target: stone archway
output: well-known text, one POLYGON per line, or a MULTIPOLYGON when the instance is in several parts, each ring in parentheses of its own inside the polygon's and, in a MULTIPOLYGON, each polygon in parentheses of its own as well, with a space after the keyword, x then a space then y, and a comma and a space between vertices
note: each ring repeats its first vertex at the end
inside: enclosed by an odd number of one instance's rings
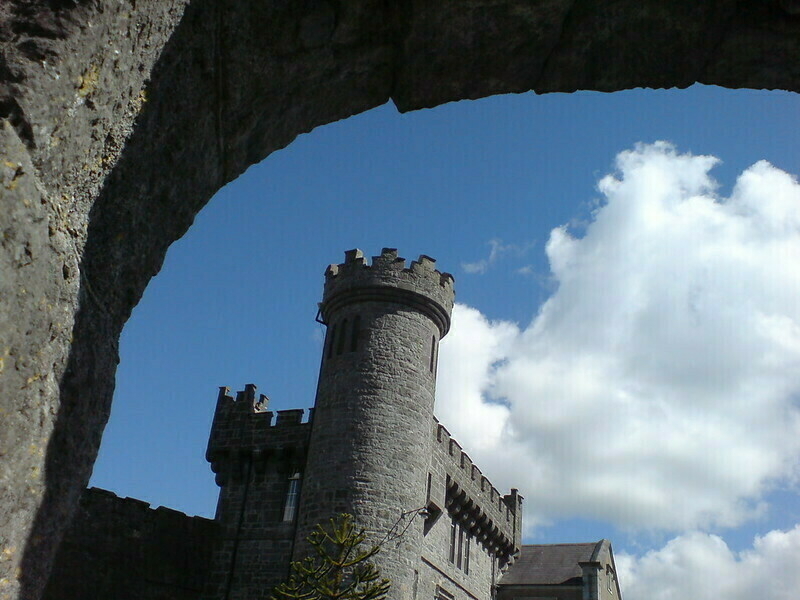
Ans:
POLYGON ((440 2, 225 0, 11 0, 0 7, 0 86, 2 210, 0 214, 0 376, 4 397, 0 411, 0 597, 38 598, 56 542, 91 471, 112 398, 119 333, 151 277, 158 272, 168 246, 188 229, 195 215, 218 188, 301 133, 393 100, 402 112, 449 101, 531 90, 539 92, 685 86, 698 82, 728 87, 800 89, 800 7, 795 0, 694 2, 650 0, 444 0, 440 2))

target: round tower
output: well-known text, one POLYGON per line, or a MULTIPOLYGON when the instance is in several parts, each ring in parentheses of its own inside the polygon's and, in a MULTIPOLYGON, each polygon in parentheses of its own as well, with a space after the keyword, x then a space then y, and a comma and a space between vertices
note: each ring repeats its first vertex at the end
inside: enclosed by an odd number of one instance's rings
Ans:
MULTIPOLYGON (((346 252, 344 264, 332 265, 326 270, 324 293, 319 315, 327 330, 318 385, 306 471, 303 476, 294 558, 300 558, 307 548, 303 542, 315 525, 342 511, 354 515, 356 523, 368 531, 371 544, 381 542, 404 513, 408 513, 395 534, 399 533, 416 514, 412 512, 425 506, 434 427, 433 410, 439 341, 449 329, 454 296, 452 275, 434 270, 434 260, 423 255, 408 268, 395 249, 385 249, 368 265, 359 249, 346 252)), ((376 560, 383 576, 392 580, 391 599, 412 600, 422 541, 423 518, 417 516, 403 534, 386 542, 376 560)))

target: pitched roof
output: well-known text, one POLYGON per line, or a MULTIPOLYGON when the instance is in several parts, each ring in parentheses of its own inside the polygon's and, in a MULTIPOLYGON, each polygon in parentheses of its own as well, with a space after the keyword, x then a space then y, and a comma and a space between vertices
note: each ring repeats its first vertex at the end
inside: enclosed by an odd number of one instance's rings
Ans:
POLYGON ((577 584, 582 576, 582 570, 578 562, 586 562, 595 560, 605 539, 591 543, 528 545, 522 545, 520 555, 498 583, 502 586, 509 585, 529 585, 533 584, 546 585, 555 585, 569 583, 578 578, 577 584))

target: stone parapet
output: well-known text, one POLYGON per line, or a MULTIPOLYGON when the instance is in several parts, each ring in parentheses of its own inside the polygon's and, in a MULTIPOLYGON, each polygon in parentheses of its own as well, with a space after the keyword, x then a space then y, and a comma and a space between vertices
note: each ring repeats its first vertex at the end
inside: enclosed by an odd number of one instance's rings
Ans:
POLYGON ((361 250, 356 249, 345 252, 345 263, 331 264, 326 271, 323 301, 320 305, 320 313, 324 322, 328 322, 329 316, 347 304, 372 300, 383 301, 389 300, 408 305, 428 315, 436 324, 442 337, 448 332, 450 324, 450 315, 454 300, 453 276, 434 269, 436 261, 423 254, 407 268, 405 258, 398 257, 396 249, 384 248, 379 256, 372 257, 372 263, 368 265, 361 250))
POLYGON ((236 465, 240 464, 243 457, 252 458, 258 472, 260 465, 270 458, 285 459, 286 463, 304 460, 308 446, 313 408, 308 411, 309 420, 303 423, 304 409, 279 410, 273 423, 274 412, 267 410, 268 398, 262 394, 256 399, 256 385, 248 384, 243 391, 237 392, 235 399, 230 395, 228 387, 221 387, 218 398, 206 454, 206 458, 215 472, 218 485, 223 485, 228 477, 237 473, 236 465))
POLYGON ((164 507, 153 508, 147 503, 133 498, 121 498, 106 490, 89 487, 82 495, 78 509, 59 549, 43 600, 70 600, 76 598, 113 598, 119 600, 155 600, 169 597, 178 600, 194 600, 199 596, 211 558, 211 550, 218 537, 218 524, 207 518, 192 516, 164 507))
POLYGON ((438 506, 443 506, 454 519, 468 529, 476 539, 499 558, 502 565, 510 564, 518 553, 521 544, 522 498, 515 488, 507 494, 501 494, 474 463, 456 440, 452 438, 446 428, 434 418, 434 452, 440 455, 446 472, 446 486, 432 491, 431 500, 438 506))

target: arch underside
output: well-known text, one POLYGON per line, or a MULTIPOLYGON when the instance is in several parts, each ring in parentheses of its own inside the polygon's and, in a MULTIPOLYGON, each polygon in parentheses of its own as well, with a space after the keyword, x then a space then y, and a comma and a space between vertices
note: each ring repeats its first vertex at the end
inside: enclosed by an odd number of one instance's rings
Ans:
POLYGON ((800 89, 800 5, 794 0, 696 2, 692 0, 457 0, 390 2, 375 0, 309 0, 302 2, 227 0, 141 0, 135 1, 13 0, 0 7, 0 99, 3 209, 0 213, 0 378, 4 403, 0 429, 0 551, 0 596, 37 598, 47 575, 55 545, 90 474, 112 399, 119 333, 151 277, 159 271, 168 246, 186 232, 196 214, 220 187, 300 134, 393 100, 401 112, 502 93, 685 87, 697 82, 735 88, 800 89))

